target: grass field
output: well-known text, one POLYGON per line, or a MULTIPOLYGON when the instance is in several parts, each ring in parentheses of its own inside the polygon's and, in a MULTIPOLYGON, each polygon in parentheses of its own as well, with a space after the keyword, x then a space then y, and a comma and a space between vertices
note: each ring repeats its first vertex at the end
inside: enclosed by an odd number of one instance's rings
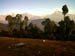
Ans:
POLYGON ((69 41, 62 41, 48 40, 44 40, 40 39, 42 40, 38 39, 34 39, 20 38, 12 38, 4 37, 0 37, 0 56, 75 56, 75 42, 69 41))

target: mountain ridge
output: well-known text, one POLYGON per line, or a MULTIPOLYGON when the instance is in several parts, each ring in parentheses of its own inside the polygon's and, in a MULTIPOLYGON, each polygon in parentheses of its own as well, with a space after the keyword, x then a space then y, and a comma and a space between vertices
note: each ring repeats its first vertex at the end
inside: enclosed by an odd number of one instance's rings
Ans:
MULTIPOLYGON (((29 17, 29 21, 35 20, 39 19, 50 18, 50 19, 55 21, 58 22, 62 20, 63 20, 64 17, 61 11, 55 11, 55 12, 51 14, 47 14, 44 16, 38 16, 27 13, 20 14, 23 16, 22 20, 23 18, 24 20, 24 16, 28 16, 29 17)), ((0 22, 1 22, 5 23, 5 21, 6 23, 5 18, 7 15, 0 15, 0 22)), ((72 19, 70 20, 74 20, 75 22, 75 14, 66 14, 72 19)), ((13 16, 15 15, 10 15, 13 16)))

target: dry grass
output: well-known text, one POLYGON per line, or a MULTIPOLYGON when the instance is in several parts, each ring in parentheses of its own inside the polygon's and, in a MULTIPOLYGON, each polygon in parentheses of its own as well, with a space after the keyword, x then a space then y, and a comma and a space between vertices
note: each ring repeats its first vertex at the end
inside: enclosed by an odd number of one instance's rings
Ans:
POLYGON ((15 38, 1 37, 0 40, 0 56, 75 56, 75 42, 69 41, 61 41, 49 40, 45 40, 45 42, 42 41, 44 40, 36 39, 31 39, 19 38, 15 38), (14 46, 18 43, 23 43, 26 45, 19 47, 14 46))

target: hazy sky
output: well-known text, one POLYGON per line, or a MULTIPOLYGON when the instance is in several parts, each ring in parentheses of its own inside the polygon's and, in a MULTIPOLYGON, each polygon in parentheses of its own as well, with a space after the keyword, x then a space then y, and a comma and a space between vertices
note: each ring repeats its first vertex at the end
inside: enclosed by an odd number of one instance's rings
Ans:
POLYGON ((61 11, 62 6, 65 4, 67 4, 70 11, 70 13, 75 13, 75 0, 0 0, 0 14, 13 13, 30 13, 36 15, 41 15, 50 14, 57 10, 60 10, 61 11))

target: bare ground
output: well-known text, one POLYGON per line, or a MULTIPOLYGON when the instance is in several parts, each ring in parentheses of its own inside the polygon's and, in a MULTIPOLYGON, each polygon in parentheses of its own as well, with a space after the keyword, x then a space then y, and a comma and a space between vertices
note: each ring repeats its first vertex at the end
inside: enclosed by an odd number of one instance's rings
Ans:
POLYGON ((49 40, 44 40, 40 39, 42 40, 38 39, 34 39, 20 38, 12 38, 4 37, 0 37, 0 56, 75 56, 75 42, 69 41, 63 41, 49 40))

